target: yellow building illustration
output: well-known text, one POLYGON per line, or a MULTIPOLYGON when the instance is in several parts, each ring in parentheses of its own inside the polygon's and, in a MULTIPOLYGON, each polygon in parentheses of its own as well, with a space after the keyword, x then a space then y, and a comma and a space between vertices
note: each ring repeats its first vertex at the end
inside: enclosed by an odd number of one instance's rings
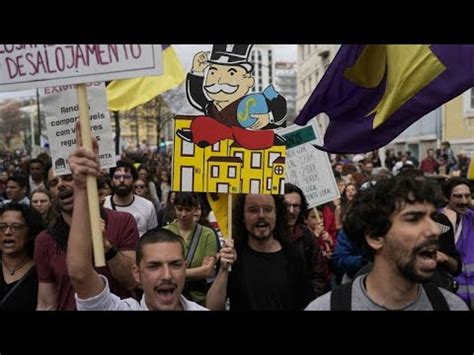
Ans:
POLYGON ((196 116, 175 116, 175 137, 173 163, 172 190, 177 191, 240 193, 284 194, 284 186, 286 146, 274 146, 267 149, 253 150, 245 149, 231 139, 224 140, 205 148, 201 148, 178 137, 176 131, 180 129, 189 129, 192 119, 196 116))

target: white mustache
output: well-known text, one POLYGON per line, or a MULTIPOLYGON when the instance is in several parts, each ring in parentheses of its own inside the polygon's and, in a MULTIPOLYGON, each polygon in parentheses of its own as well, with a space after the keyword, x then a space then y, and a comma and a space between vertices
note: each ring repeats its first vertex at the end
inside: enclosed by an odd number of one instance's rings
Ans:
POLYGON ((237 85, 235 86, 228 84, 222 84, 216 83, 216 84, 205 86, 204 87, 207 92, 214 94, 221 92, 221 91, 227 94, 232 94, 237 91, 238 87, 237 85))

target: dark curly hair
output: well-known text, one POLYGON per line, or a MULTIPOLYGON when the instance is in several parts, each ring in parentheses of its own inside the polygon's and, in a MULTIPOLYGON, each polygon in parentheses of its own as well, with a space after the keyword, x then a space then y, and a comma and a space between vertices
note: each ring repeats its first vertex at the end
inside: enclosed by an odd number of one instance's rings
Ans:
POLYGON ((20 212, 23 218, 28 229, 27 235, 28 241, 26 245, 28 255, 33 258, 34 252, 34 246, 36 237, 45 227, 41 214, 35 210, 31 207, 23 204, 14 203, 10 203, 3 206, 0 210, 0 216, 3 216, 4 213, 8 211, 16 211, 20 212))
POLYGON ((398 176, 393 178, 381 180, 377 184, 358 193, 354 199, 343 223, 343 228, 349 237, 363 247, 367 247, 371 250, 366 241, 365 236, 382 236, 386 235, 392 225, 390 219, 394 212, 398 211, 406 204, 412 204, 418 202, 426 202, 436 206, 438 199, 438 191, 434 182, 428 181, 420 181, 408 176, 398 176))
MULTIPOLYGON (((282 243, 287 243, 289 239, 290 230, 288 222, 287 209, 282 195, 271 195, 274 200, 276 208, 276 223, 273 232, 273 237, 282 243)), ((244 207, 247 194, 241 194, 237 196, 233 209, 233 218, 232 222, 233 238, 238 242, 248 243, 248 232, 245 226, 244 215, 244 207)))
POLYGON ((461 177, 454 177, 449 179, 443 184, 442 188, 445 198, 449 200, 449 199, 454 188, 459 185, 467 185, 472 194, 473 189, 471 183, 468 179, 461 177))

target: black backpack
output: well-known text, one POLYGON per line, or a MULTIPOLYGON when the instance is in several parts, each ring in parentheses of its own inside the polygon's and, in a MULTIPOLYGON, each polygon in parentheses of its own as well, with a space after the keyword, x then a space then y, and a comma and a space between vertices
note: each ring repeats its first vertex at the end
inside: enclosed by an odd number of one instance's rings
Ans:
MULTIPOLYGON (((330 311, 351 311, 352 291, 353 280, 352 282, 346 283, 337 287, 332 291, 330 299, 330 311)), ((434 311, 450 311, 449 307, 444 296, 438 288, 438 287, 430 283, 424 283, 422 285, 432 305, 434 311)))

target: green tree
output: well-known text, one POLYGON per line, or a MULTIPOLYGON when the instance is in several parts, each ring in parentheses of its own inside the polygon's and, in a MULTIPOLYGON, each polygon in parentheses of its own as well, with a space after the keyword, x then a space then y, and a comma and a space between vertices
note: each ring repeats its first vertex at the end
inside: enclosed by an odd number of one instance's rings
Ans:
POLYGON ((16 101, 7 101, 2 105, 0 107, 0 131, 1 136, 6 148, 10 149, 11 140, 20 133, 23 127, 22 120, 23 113, 20 110, 20 103, 16 101))

